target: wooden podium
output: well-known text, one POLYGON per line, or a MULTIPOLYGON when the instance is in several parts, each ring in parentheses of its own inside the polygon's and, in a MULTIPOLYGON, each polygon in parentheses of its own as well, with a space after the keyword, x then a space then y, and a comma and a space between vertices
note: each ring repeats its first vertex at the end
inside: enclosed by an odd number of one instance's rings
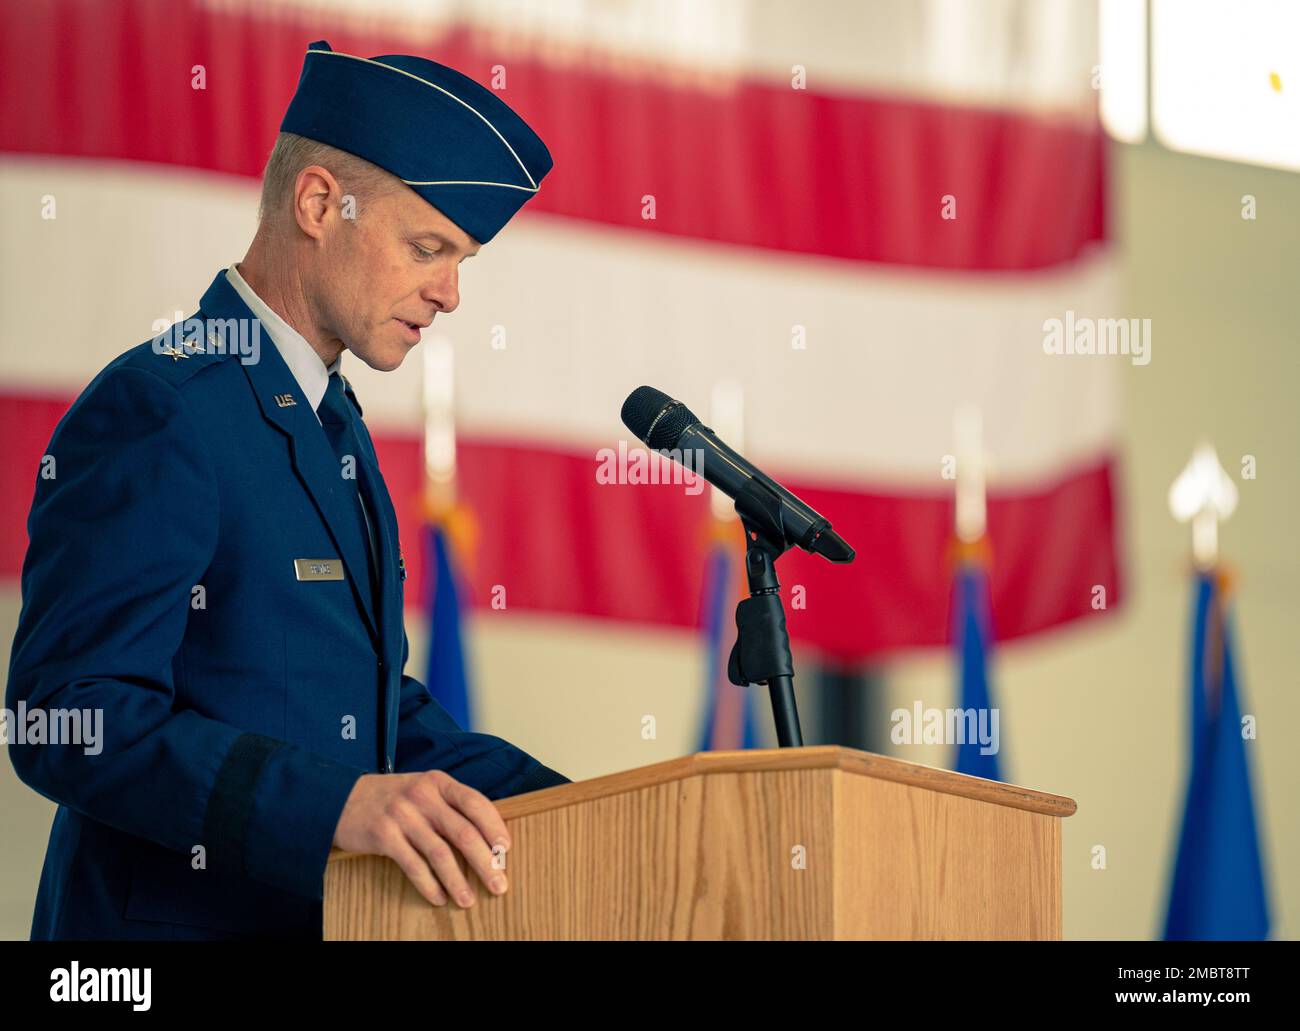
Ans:
POLYGON ((395 863, 385 857, 333 852, 326 867, 324 899, 325 939, 442 940, 499 939, 1058 939, 1061 935, 1061 834, 1059 820, 1077 809, 1069 798, 840 747, 702 753, 497 802, 512 834, 506 895, 493 896, 474 878, 477 900, 471 908, 434 907, 421 897, 395 863))

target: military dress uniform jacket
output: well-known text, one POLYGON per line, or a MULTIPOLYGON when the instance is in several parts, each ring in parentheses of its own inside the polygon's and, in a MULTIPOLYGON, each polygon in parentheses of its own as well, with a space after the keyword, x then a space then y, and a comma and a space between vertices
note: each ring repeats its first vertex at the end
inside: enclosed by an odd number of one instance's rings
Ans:
MULTIPOLYGON (((58 804, 39 887, 31 938, 320 938, 324 868, 340 813, 356 780, 366 772, 441 770, 497 799, 568 781, 504 739, 463 731, 417 680, 402 673, 408 656, 396 519, 358 406, 354 422, 360 445, 356 475, 377 506, 378 596, 372 594, 365 539, 345 531, 358 525, 338 460, 315 413, 267 333, 262 330, 259 361, 247 362, 231 341, 210 333, 202 351, 145 343, 116 358, 88 386, 56 427, 36 487, 22 578, 23 606, 12 653, 6 707, 38 711, 102 710, 99 752, 75 743, 11 743, 8 750, 20 779, 58 804)), ((255 318, 221 271, 205 294, 196 318, 228 330, 255 318)))

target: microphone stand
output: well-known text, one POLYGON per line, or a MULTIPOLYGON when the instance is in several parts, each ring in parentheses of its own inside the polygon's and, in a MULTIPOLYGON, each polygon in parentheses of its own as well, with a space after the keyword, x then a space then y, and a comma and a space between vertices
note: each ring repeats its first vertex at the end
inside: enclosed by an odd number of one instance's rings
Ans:
POLYGON ((793 687, 793 664, 784 610, 774 563, 790 546, 783 526, 781 498, 751 478, 736 496, 735 506, 746 535, 745 566, 750 596, 739 603, 736 612, 738 638, 729 656, 728 675, 730 682, 739 686, 762 683, 768 686, 779 747, 801 747, 803 743, 793 687))

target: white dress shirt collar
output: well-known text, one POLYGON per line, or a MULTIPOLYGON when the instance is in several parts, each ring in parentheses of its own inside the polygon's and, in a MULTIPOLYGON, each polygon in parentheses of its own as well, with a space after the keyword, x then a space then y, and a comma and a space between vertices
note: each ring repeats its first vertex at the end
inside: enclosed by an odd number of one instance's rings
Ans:
POLYGON ((319 356, 303 336, 290 326, 254 292, 232 264, 227 272, 228 280, 261 323, 294 377, 313 411, 318 409, 327 389, 329 376, 339 370, 341 357, 327 368, 319 356))

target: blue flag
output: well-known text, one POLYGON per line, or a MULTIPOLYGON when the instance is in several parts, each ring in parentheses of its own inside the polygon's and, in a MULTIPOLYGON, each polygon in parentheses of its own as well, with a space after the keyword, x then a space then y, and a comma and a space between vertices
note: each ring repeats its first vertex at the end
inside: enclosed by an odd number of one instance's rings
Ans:
POLYGON ((433 698, 443 706, 461 728, 472 731, 469 693, 462 633, 462 617, 458 585, 446 534, 442 527, 436 525, 429 527, 430 551, 434 557, 434 573, 427 610, 430 620, 430 626, 426 684, 433 698))
POLYGON ((748 749, 758 747, 758 737, 752 698, 753 688, 732 685, 727 676, 727 666, 735 631, 733 611, 738 599, 733 584, 733 564, 727 548, 718 544, 712 549, 706 570, 703 613, 703 626, 706 648, 706 713, 698 751, 748 749))
POLYGON ((1261 940, 1267 937, 1270 924, 1266 888, 1258 838, 1235 673, 1230 628, 1219 589, 1212 574, 1198 575, 1191 657, 1191 740, 1190 771, 1181 834, 1173 872, 1164 936, 1165 940, 1261 940))
MULTIPOLYGON (((983 566, 976 561, 964 561, 959 567, 955 586, 954 629, 960 666, 960 709, 976 711, 976 728, 983 726, 992 727, 993 709, 987 671, 987 662, 991 641, 991 622, 989 614, 987 580, 983 566)), ((984 746, 969 733, 971 724, 967 721, 966 739, 957 746, 956 772, 992 780, 1001 780, 999 753, 983 754, 984 746)), ((1000 734, 993 739, 1000 745, 1000 734)))

